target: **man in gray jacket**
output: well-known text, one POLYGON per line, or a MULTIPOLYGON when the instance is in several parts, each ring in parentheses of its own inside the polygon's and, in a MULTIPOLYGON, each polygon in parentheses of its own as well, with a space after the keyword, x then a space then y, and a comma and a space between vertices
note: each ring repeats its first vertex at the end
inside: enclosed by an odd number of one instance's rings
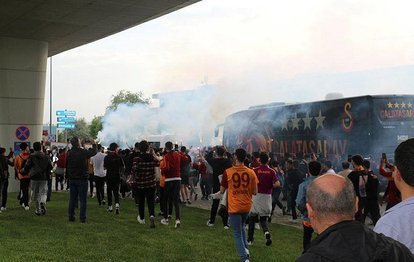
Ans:
POLYGON ((32 197, 35 202, 36 206, 35 215, 46 215, 46 203, 48 187, 47 186, 47 182, 51 174, 52 164, 50 158, 42 152, 42 147, 40 142, 34 142, 33 146, 34 152, 28 159, 26 164, 21 173, 29 173, 31 181, 32 197))

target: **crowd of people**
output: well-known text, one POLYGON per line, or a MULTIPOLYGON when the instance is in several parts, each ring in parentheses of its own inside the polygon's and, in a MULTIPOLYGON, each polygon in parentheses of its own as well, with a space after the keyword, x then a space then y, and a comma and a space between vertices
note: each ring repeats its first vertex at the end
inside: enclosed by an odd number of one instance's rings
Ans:
POLYGON ((148 210, 149 226, 155 229, 155 203, 160 202, 161 225, 168 226, 175 210, 174 228, 179 228, 181 224, 180 204, 189 205, 199 197, 195 187, 199 184, 202 201, 211 200, 210 216, 206 226, 213 227, 216 222, 216 216, 220 215, 224 230, 232 228, 237 251, 242 261, 250 261, 249 247, 255 242, 255 228, 262 228, 265 245, 270 246, 273 240, 268 226, 277 205, 283 214, 288 215, 290 223, 297 223, 301 217, 303 229, 303 254, 297 261, 414 261, 414 227, 411 220, 414 210, 414 138, 400 144, 395 151, 394 164, 383 155, 378 165, 372 159, 357 155, 348 156, 347 160, 331 162, 314 154, 304 155, 300 153, 294 155, 286 154, 280 158, 266 152, 254 152, 250 155, 241 148, 230 154, 222 145, 206 149, 179 147, 168 141, 163 149, 155 149, 146 141, 137 142, 132 149, 121 150, 116 143, 111 143, 106 151, 100 144, 85 149, 78 137, 70 139, 71 149, 60 149, 55 158, 44 150, 41 142, 35 142, 31 151, 26 143, 20 143, 20 154, 14 157, 12 152, 7 156, 5 148, 0 148, 1 177, 0 181, 1 205, 0 212, 6 210, 7 196, 8 166, 14 166, 15 176, 20 182, 19 203, 25 210, 29 210, 30 194, 35 205, 35 215, 46 215, 46 203, 50 198, 52 185, 51 173, 55 174, 55 190, 64 190, 65 183, 69 191, 68 222, 75 222, 75 212, 79 204, 79 221, 84 224, 87 220, 87 196, 96 197, 99 206, 107 206, 108 213, 121 214, 120 200, 128 191, 133 196, 137 209, 137 222, 145 225, 145 204, 148 210), (379 176, 385 177, 389 181, 383 197, 379 198, 379 176), (381 218, 379 204, 386 200, 386 211, 381 218), (371 230, 366 224, 367 216, 375 227, 371 230), (312 240, 314 231, 318 236, 312 240))

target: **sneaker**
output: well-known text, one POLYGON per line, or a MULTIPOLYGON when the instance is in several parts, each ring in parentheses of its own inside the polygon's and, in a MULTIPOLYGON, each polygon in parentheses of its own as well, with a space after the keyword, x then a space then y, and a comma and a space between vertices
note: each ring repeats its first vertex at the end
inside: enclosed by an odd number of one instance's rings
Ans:
POLYGON ((173 217, 170 215, 168 215, 167 218, 170 219, 173 217))
POLYGON ((191 202, 188 198, 186 202, 187 204, 191 204, 191 202))
POLYGON ((250 257, 250 253, 248 248, 245 248, 245 249, 247 256, 248 260, 250 257))
POLYGON ((255 228, 256 230, 260 230, 260 226, 259 223, 255 223, 255 228))
POLYGON ((211 227, 214 226, 214 223, 211 223, 209 219, 207 222, 207 226, 211 227))
POLYGON ((40 211, 42 215, 45 215, 47 211, 46 208, 45 204, 44 203, 40 203, 40 211))
POLYGON ((0 209, 2 211, 6 211, 7 209, 7 208, 2 206, 0 209))
POLYGON ((272 240, 271 237, 270 232, 266 231, 268 232, 265 232, 266 244, 266 246, 270 246, 272 244, 272 240))
POLYGON ((168 219, 162 218, 164 219, 161 219, 160 223, 163 225, 168 225, 169 223, 168 219))
POLYGON ((145 219, 141 219, 139 215, 137 217, 137 221, 141 224, 145 224, 145 219))
POLYGON ((29 210, 29 206, 25 206, 24 208, 27 212, 29 210))
POLYGON ((253 245, 253 240, 248 240, 247 244, 250 246, 253 245))
POLYGON ((119 215, 120 213, 120 208, 119 203, 116 203, 115 206, 115 211, 116 215, 119 215))
POLYGON ((105 205, 106 203, 104 199, 102 201, 102 205, 105 205))
POLYGON ((21 204, 22 208, 25 208, 25 204, 23 203, 21 204))
POLYGON ((112 206, 108 206, 107 210, 108 212, 112 212, 113 210, 112 206))
POLYGON ((175 228, 179 228, 181 224, 179 219, 176 219, 175 224, 174 228, 175 226, 175 228))
POLYGON ((154 216, 150 216, 150 228, 155 228, 155 220, 154 216))
POLYGON ((229 228, 228 224, 227 226, 226 224, 224 227, 225 230, 228 230, 229 228))

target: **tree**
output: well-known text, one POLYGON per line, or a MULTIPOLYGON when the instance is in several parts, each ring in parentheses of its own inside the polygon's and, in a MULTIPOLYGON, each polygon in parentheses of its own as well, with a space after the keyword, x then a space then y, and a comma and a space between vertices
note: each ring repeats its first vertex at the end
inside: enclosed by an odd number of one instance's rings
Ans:
POLYGON ((118 92, 118 94, 112 96, 110 104, 107 108, 107 110, 115 111, 118 107, 118 105, 123 104, 127 104, 131 105, 140 103, 145 104, 149 104, 150 102, 150 98, 145 98, 143 93, 144 92, 140 91, 136 93, 131 92, 131 91, 122 90, 118 92))
POLYGON ((92 140, 92 138, 89 132, 89 128, 84 118, 80 118, 75 121, 75 128, 73 129, 67 129, 68 138, 72 138, 72 137, 76 136, 82 140, 84 141, 88 141, 92 140))
POLYGON ((101 116, 94 116, 94 118, 92 120, 90 125, 89 126, 89 132, 90 136, 94 139, 98 138, 97 137, 98 132, 102 130, 103 127, 102 120, 103 117, 101 116))

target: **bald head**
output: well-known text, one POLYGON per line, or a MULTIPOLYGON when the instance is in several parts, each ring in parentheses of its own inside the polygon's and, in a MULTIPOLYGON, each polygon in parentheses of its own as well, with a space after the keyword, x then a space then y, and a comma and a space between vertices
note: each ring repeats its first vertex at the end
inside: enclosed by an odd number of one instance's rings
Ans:
POLYGON ((315 179, 310 185, 307 192, 307 201, 315 213, 315 216, 319 219, 328 219, 337 218, 341 220, 353 219, 355 212, 355 198, 356 198, 353 186, 350 180, 341 176, 333 174, 326 174, 315 179))

